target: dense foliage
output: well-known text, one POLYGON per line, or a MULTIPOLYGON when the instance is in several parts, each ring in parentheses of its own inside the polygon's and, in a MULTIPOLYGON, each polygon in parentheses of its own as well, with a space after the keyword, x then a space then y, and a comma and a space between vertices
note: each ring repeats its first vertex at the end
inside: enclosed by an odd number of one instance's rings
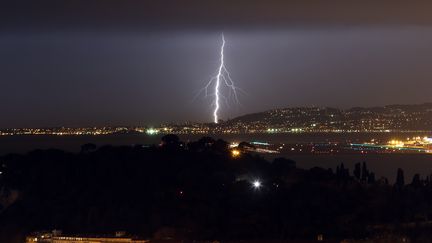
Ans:
POLYGON ((146 237, 162 238, 167 237, 197 239, 285 239, 297 238, 309 239, 321 234, 331 238, 361 238, 370 235, 395 230, 407 232, 413 236, 422 235, 430 227, 429 218, 432 212, 432 187, 428 180, 421 180, 417 175, 411 184, 404 185, 402 170, 398 172, 398 181, 396 185, 388 185, 385 180, 375 180, 372 173, 367 170, 366 165, 356 167, 352 177, 343 165, 335 171, 319 168, 307 170, 296 168, 295 162, 282 158, 269 162, 254 154, 244 151, 234 157, 225 141, 206 138, 187 144, 182 143, 175 135, 168 135, 163 138, 160 146, 128 146, 118 147, 106 146, 98 148, 91 144, 83 145, 81 153, 75 154, 57 150, 39 150, 23 155, 8 155, 0 158, 0 242, 22 242, 22 237, 33 231, 57 229, 72 233, 93 233, 123 230, 146 237), (255 189, 251 183, 259 179, 263 186, 255 189), (417 224, 414 231, 410 226, 413 222, 417 224))

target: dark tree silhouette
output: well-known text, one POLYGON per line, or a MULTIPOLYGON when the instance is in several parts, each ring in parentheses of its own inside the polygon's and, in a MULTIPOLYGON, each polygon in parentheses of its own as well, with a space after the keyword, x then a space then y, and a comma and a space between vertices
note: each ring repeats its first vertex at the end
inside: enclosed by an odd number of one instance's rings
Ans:
POLYGON ((422 186, 422 183, 420 179, 420 175, 419 174, 415 174, 413 177, 413 179, 411 185, 412 186, 416 188, 418 188, 422 186))
POLYGON ((368 170, 365 162, 363 162, 362 166, 361 177, 361 181, 363 182, 367 182, 369 177, 369 172, 368 170))
POLYGON ((221 139, 216 140, 213 144, 212 147, 212 149, 216 152, 223 153, 227 153, 229 144, 225 141, 221 139))
POLYGON ((279 175, 287 174, 289 171, 295 168, 296 168, 296 162, 292 160, 284 158, 277 158, 273 160, 272 165, 272 169, 279 175))
POLYGON ((103 146, 95 150, 77 154, 56 150, 39 150, 23 155, 11 155, 0 157, 3 172, 0 176, 0 242, 24 242, 23 237, 33 231, 59 229, 68 232, 84 233, 113 232, 120 229, 149 238, 163 239, 173 237, 183 242, 195 240, 230 242, 253 239, 268 243, 270 238, 282 242, 302 242, 322 234, 338 243, 345 238, 370 238, 393 229, 398 233, 408 233, 416 237, 432 230, 430 223, 412 224, 429 217, 432 210, 432 187, 428 181, 422 181, 418 174, 410 185, 404 186, 403 171, 399 168, 395 186, 390 186, 385 178, 375 181, 375 174, 367 170, 366 165, 357 164, 352 177, 343 163, 337 167, 335 175, 331 169, 317 168, 305 169, 297 168, 294 161, 282 157, 270 162, 254 153, 242 152, 240 156, 233 158, 226 141, 204 138, 184 146, 176 135, 167 135, 162 138, 162 146, 103 146), (261 183, 259 189, 251 185, 255 180, 261 183), (363 174, 368 175, 367 182, 361 181, 363 174), (413 228, 413 225, 422 225, 421 228, 413 228))
POLYGON ((355 166, 353 173, 353 174, 357 180, 360 180, 361 178, 361 165, 360 163, 356 163, 355 166))
POLYGON ((375 177, 375 173, 371 172, 370 172, 368 176, 367 183, 370 184, 374 184, 376 182, 375 177))
POLYGON ((395 186, 398 188, 402 188, 405 184, 404 177, 404 173, 402 169, 400 168, 398 168, 397 173, 396 181, 395 186))
POLYGON ((81 151, 82 153, 86 153, 96 150, 97 146, 95 144, 91 143, 85 143, 87 144, 83 144, 81 147, 81 151))
POLYGON ((169 150, 179 150, 182 145, 178 136, 174 134, 167 134, 161 138, 162 143, 162 147, 169 150))

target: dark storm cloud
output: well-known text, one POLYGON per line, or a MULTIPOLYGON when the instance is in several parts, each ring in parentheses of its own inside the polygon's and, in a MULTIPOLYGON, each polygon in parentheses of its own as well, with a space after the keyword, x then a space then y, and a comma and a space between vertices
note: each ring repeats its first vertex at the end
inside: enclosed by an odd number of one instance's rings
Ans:
POLYGON ((194 101, 193 97, 217 69, 219 60, 220 34, 223 30, 227 39, 226 63, 236 84, 248 93, 240 97, 241 106, 222 107, 221 115, 224 119, 251 112, 280 107, 311 105, 342 107, 430 102, 432 54, 432 17, 429 13, 432 3, 423 1, 312 1, 250 1, 158 1, 31 1, 2 5, 0 11, 0 127, 18 127, 153 124, 168 121, 211 121, 211 100, 200 97, 194 101))
POLYGON ((426 25, 432 23, 432 16, 430 12, 432 1, 410 1, 392 0, 379 1, 375 0, 351 1, 336 0, 320 1, 288 1, 268 0, 264 1, 244 0, 218 0, 175 1, 171 0, 139 1, 114 1, 110 0, 88 1, 77 0, 75 1, 18 1, 3 5, 1 9, 1 26, 12 31, 23 29, 36 31, 45 30, 61 30, 72 29, 76 30, 115 29, 119 30, 123 29, 158 30, 188 29, 215 30, 237 28, 241 29, 250 28, 281 28, 289 26, 316 25, 354 25, 377 24, 401 24, 426 25))

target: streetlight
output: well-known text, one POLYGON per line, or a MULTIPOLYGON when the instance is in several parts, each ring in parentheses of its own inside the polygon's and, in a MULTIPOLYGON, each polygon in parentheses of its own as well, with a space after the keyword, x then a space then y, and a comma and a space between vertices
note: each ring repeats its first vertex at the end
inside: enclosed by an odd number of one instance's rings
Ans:
POLYGON ((231 150, 231 156, 234 158, 236 158, 240 156, 241 154, 242 153, 238 150, 236 149, 232 149, 234 150, 231 150))
POLYGON ((254 180, 252 183, 252 185, 254 189, 258 189, 262 187, 262 185, 261 181, 257 180, 254 180))

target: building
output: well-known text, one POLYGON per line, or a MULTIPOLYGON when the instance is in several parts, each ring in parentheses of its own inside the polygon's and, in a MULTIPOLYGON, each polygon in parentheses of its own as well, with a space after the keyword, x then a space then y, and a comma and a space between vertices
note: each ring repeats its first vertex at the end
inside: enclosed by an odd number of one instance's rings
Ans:
POLYGON ((125 232, 118 232, 114 235, 108 236, 88 236, 66 235, 62 235, 60 231, 55 231, 51 232, 37 232, 30 235, 26 237, 26 243, 148 243, 149 240, 140 239, 135 237, 126 236, 125 232))

